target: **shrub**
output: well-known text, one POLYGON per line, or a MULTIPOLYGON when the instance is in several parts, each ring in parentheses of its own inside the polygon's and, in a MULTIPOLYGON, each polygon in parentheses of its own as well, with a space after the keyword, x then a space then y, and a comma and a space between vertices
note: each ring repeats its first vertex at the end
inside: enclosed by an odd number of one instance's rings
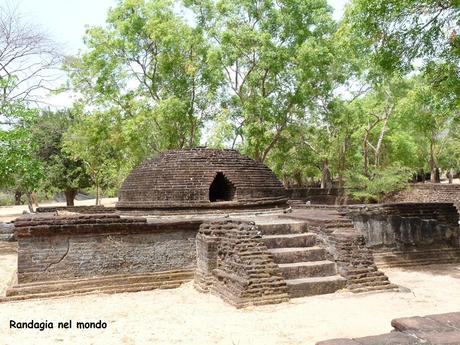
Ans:
POLYGON ((377 170, 369 177, 366 176, 354 171, 348 171, 346 175, 345 186, 348 191, 347 193, 354 199, 365 202, 380 202, 385 195, 399 191, 406 188, 413 172, 408 167, 394 166, 388 167, 377 170))

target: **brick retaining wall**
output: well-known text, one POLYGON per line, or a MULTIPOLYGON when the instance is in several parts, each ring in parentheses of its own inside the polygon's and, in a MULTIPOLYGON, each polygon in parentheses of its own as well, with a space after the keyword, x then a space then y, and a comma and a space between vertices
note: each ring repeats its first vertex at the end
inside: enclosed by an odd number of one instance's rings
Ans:
POLYGON ((178 221, 147 223, 145 218, 121 218, 116 215, 80 215, 72 217, 61 216, 23 217, 15 222, 16 234, 18 241, 18 283, 103 276, 118 274, 134 274, 158 272, 181 269, 193 269, 195 265, 195 237, 201 221, 178 222, 178 221))
POLYGON ((460 203, 460 184, 451 184, 429 183, 417 183, 411 185, 406 189, 388 198, 386 201, 397 202, 450 202, 458 204, 460 203))

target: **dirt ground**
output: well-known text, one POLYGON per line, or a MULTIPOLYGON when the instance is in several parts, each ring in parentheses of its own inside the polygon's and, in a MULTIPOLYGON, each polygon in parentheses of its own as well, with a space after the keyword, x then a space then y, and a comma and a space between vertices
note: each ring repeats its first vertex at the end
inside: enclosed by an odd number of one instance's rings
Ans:
MULTIPOLYGON (((11 221, 21 215, 24 211, 28 211, 28 205, 15 205, 13 206, 0 206, 0 222, 6 222, 11 221)), ((101 204, 107 207, 115 206, 115 204, 118 200, 118 198, 101 198, 101 204)), ((88 199, 86 200, 75 200, 75 206, 80 206, 95 205, 95 199, 88 199)), ((39 205, 40 207, 55 206, 64 206, 67 204, 64 202, 58 202, 50 201, 48 202, 40 203, 39 205)))
MULTIPOLYGON (((0 345, 80 344, 135 345, 150 344, 226 344, 230 345, 271 344, 296 344, 309 345, 321 340, 339 337, 357 337, 384 333, 391 330, 390 320, 397 317, 460 311, 460 264, 427 266, 416 269, 390 269, 386 271, 392 282, 410 288, 412 292, 393 292, 357 295, 342 291, 334 294, 294 299, 287 303, 238 310, 226 304, 215 296, 196 292, 190 282, 177 289, 109 295, 99 294, 43 300, 33 300, 18 302, 0 303, 0 345), (31 321, 52 321, 55 328, 42 330, 9 329, 10 319, 18 322, 31 321), (75 329, 76 321, 100 321, 107 322, 107 329, 75 329), (57 322, 73 320, 72 329, 57 329, 57 322)), ((0 290, 4 289, 6 282, 10 280, 16 264, 16 255, 0 255, 0 290)))

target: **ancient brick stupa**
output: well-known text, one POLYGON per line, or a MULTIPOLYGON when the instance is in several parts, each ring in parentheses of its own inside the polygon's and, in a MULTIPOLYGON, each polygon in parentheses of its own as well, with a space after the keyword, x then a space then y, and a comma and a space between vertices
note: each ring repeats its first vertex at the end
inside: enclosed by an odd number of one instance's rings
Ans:
POLYGON ((165 152, 152 159, 146 161, 132 171, 123 184, 119 193, 119 201, 116 206, 120 210, 152 210, 167 211, 204 210, 215 211, 229 209, 244 209, 284 207, 287 201, 285 188, 270 169, 264 165, 240 154, 234 150, 226 150, 198 148, 186 150, 173 150, 165 152))

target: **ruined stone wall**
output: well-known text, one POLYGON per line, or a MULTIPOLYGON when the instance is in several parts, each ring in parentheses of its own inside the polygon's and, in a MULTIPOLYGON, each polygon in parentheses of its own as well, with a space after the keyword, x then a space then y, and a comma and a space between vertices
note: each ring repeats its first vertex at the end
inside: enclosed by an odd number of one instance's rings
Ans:
POLYGON ((64 211, 75 213, 88 214, 100 214, 115 213, 115 208, 111 207, 99 206, 93 205, 88 206, 62 206, 42 207, 38 207, 36 210, 37 213, 46 213, 64 211))
POLYGON ((395 195, 389 197, 386 201, 389 202, 451 202, 456 204, 460 204, 460 184, 451 184, 429 183, 418 183, 410 185, 411 186, 395 195))
POLYGON ((147 223, 145 218, 121 218, 116 215, 80 215, 76 216, 45 216, 19 219, 15 223, 18 246, 18 284, 22 283, 76 278, 106 276, 117 274, 137 274, 177 270, 193 270, 196 262, 195 236, 201 221, 147 223))
POLYGON ((309 188, 289 188, 287 189, 289 200, 299 200, 313 204, 334 205, 342 205, 353 204, 357 202, 352 199, 346 195, 344 188, 316 188, 313 187, 309 188))
POLYGON ((277 264, 273 260, 256 227, 253 223, 238 221, 225 220, 202 223, 197 238, 197 266, 195 276, 195 287, 202 292, 211 291, 229 303, 239 308, 251 305, 258 305, 284 302, 288 300, 287 287, 277 264))
POLYGON ((134 169, 124 182, 119 193, 118 209, 186 208, 212 207, 216 204, 209 201, 209 189, 217 173, 221 172, 235 188, 234 199, 230 201, 218 203, 220 207, 234 207, 242 205, 286 203, 286 192, 283 185, 276 177, 273 172, 264 165, 238 153, 234 150, 220 150, 199 148, 188 150, 173 150, 165 152, 150 160, 146 161, 138 167, 134 169))
POLYGON ((367 246, 374 248, 391 248, 395 249, 420 248, 428 247, 432 248, 449 247, 460 247, 460 235, 458 223, 459 217, 457 210, 452 203, 399 203, 393 204, 373 205, 357 209, 351 213, 355 227, 361 231, 365 237, 367 246))
POLYGON ((14 227, 13 223, 9 222, 0 222, 0 241, 9 241, 7 242, 15 241, 16 239, 14 235, 14 227))

